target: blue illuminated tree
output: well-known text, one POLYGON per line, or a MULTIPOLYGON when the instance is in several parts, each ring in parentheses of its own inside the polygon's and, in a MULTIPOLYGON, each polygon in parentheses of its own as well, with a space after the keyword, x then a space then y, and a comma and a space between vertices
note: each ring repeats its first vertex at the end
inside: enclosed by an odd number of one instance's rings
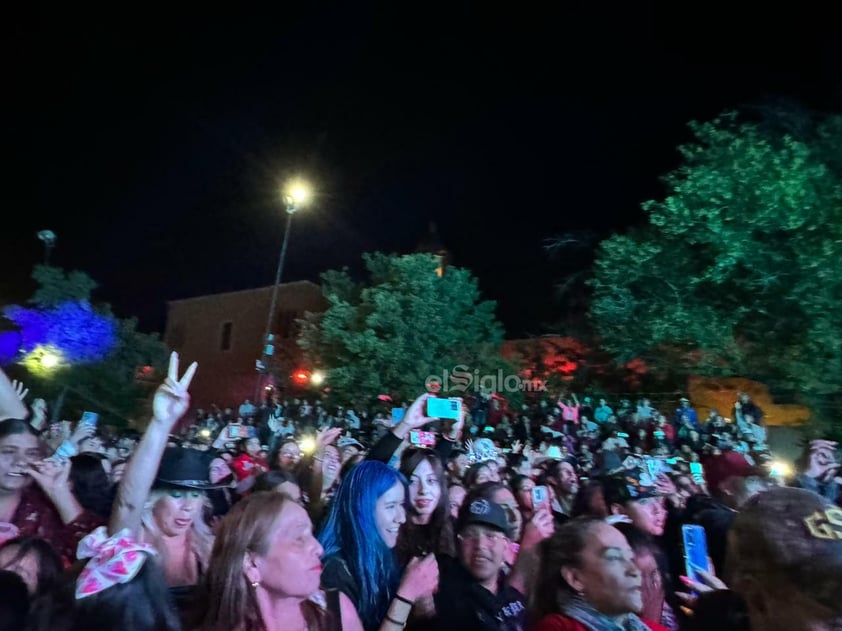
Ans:
POLYGON ((91 293, 97 284, 85 273, 76 271, 68 273, 56 267, 37 266, 32 275, 39 285, 28 306, 12 305, 3 310, 6 317, 17 330, 4 333, 0 345, 8 357, 10 349, 29 374, 24 377, 35 395, 51 398, 63 393, 64 406, 62 417, 72 418, 84 409, 95 409, 110 422, 118 425, 141 414, 148 385, 137 377, 142 367, 163 368, 168 350, 157 336, 138 332, 135 319, 122 320, 116 317, 108 305, 91 304, 91 293))

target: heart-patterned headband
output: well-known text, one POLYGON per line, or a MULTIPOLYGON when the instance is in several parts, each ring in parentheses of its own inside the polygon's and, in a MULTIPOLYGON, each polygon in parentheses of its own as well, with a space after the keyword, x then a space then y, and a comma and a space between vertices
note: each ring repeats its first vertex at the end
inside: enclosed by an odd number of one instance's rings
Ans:
POLYGON ((103 591, 115 585, 129 582, 137 575, 149 555, 156 554, 154 548, 147 544, 136 542, 127 528, 108 538, 106 528, 101 526, 83 538, 79 543, 77 550, 77 559, 90 559, 77 579, 75 595, 76 600, 88 597, 103 591))

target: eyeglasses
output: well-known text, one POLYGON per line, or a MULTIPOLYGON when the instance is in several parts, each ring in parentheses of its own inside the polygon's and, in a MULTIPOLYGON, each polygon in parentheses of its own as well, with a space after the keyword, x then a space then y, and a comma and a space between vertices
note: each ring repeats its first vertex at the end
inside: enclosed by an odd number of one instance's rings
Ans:
POLYGON ((468 528, 457 536, 459 540, 473 543, 483 539, 493 544, 506 539, 506 537, 504 533, 498 531, 482 530, 468 528))

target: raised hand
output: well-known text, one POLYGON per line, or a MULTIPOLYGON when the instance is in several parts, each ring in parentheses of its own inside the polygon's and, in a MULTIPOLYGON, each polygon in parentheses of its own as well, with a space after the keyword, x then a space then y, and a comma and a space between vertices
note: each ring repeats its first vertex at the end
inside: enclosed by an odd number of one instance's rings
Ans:
POLYGON ((41 488, 48 497, 52 497, 57 493, 68 488, 68 480, 71 466, 69 461, 60 461, 52 459, 45 459, 29 465, 29 474, 41 488))
POLYGON ((316 451, 318 451, 327 445, 329 445, 336 441, 343 432, 343 428, 339 427, 334 428, 328 428, 318 432, 316 438, 316 451))
POLYGON ((23 402, 29 393, 29 389, 25 387, 23 383, 16 380, 12 380, 12 385, 19 400, 23 402))
POLYGON ((553 535, 555 528, 553 516, 549 509, 546 506, 536 511, 532 518, 524 527, 523 536, 521 542, 521 550, 527 550, 535 548, 543 541, 553 535))
POLYGON ((92 424, 83 422, 79 422, 70 438, 69 441, 73 443, 78 447, 81 442, 85 439, 95 435, 97 428, 92 424))
POLYGON ((420 598, 430 596, 437 591, 439 580, 439 570, 436 558, 432 553, 424 557, 416 557, 410 561, 403 575, 398 592, 400 596, 413 602, 420 598))
POLYGON ((189 408, 190 400, 188 389, 197 369, 197 363, 193 362, 188 368, 181 379, 178 378, 179 366, 179 355, 174 351, 170 357, 168 376, 157 390, 153 400, 153 418, 161 422, 174 423, 184 415, 189 408))
MULTIPOLYGON (((426 401, 433 396, 429 393, 425 393, 416 399, 409 407, 403 419, 398 425, 409 430, 418 429, 429 423, 436 421, 437 419, 426 416, 426 401)), ((464 422, 464 405, 463 412, 462 422, 464 422)))

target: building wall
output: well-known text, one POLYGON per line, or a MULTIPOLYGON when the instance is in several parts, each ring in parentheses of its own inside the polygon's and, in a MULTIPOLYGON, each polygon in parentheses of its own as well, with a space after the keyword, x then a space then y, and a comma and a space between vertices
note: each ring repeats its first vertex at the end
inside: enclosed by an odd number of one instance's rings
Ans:
MULTIPOLYGON (((165 341, 174 350, 179 352, 182 367, 196 360, 200 366, 190 388, 193 406, 206 408, 214 402, 221 407, 237 407, 246 397, 253 400, 258 376, 254 363, 262 355, 263 341, 273 288, 269 287, 196 297, 168 302, 165 341)), ((295 341, 295 319, 300 318, 308 311, 315 312, 322 311, 327 307, 319 286, 306 280, 280 285, 272 330, 277 335, 276 347, 293 357, 300 354, 295 341)))

